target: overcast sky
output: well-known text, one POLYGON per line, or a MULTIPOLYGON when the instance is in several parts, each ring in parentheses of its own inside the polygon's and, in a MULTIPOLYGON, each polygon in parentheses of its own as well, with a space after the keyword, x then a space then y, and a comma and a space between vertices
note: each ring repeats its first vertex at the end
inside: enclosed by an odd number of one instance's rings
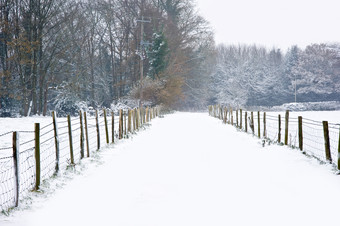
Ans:
POLYGON ((209 21, 215 32, 215 39, 217 43, 236 44, 256 44, 263 45, 269 48, 276 47, 285 50, 289 47, 295 44, 301 47, 314 43, 331 42, 340 42, 340 0, 196 0, 198 8, 201 14, 209 21))

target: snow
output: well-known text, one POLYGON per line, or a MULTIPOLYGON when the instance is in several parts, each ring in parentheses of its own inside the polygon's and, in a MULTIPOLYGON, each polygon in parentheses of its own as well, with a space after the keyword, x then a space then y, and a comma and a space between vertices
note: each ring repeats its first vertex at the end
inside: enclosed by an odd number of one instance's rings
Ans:
POLYGON ((261 140, 249 134, 239 132, 233 127, 223 124, 220 120, 210 117, 205 113, 178 113, 154 119, 150 127, 129 139, 107 148, 99 153, 96 161, 85 160, 80 166, 79 175, 72 176, 73 180, 58 178, 51 186, 53 194, 32 195, 32 204, 14 211, 8 216, 0 216, 0 225, 23 225, 27 226, 52 225, 101 225, 138 226, 225 225, 314 225, 337 224, 338 212, 340 181, 330 165, 321 165, 315 160, 302 155, 299 151, 276 145, 262 146, 261 140))

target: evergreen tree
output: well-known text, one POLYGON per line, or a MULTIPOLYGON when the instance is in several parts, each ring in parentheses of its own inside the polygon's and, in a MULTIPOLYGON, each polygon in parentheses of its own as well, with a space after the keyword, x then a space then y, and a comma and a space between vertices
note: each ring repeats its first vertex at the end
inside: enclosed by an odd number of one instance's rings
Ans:
POLYGON ((148 53, 149 61, 150 64, 148 76, 152 78, 152 79, 159 78, 160 74, 161 73, 166 69, 167 65, 167 57, 169 50, 167 41, 165 36, 163 32, 157 32, 159 33, 154 33, 152 39, 152 46, 148 53))

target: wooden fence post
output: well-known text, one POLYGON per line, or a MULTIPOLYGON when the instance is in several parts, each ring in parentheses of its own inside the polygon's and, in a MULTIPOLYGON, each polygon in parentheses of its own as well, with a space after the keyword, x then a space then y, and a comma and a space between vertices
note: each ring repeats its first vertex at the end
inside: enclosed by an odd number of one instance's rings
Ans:
POLYGON ((281 116, 279 113, 278 118, 278 143, 281 143, 281 116))
POLYGON ((131 118, 132 114, 131 116, 131 110, 128 110, 128 132, 131 133, 131 118))
POLYGON ((236 108, 236 126, 238 129, 239 125, 239 120, 238 115, 238 111, 236 108))
POLYGON ((338 170, 340 170, 340 127, 339 129, 339 133, 338 148, 338 161, 337 162, 338 170))
POLYGON ((35 153, 36 177, 35 189, 36 191, 39 190, 41 178, 41 170, 40 153, 40 123, 35 123, 35 153))
POLYGON ((146 110, 146 122, 149 122, 149 107, 147 107, 146 110))
POLYGON ((112 134, 112 142, 113 144, 115 139, 114 134, 114 120, 115 122, 114 117, 114 113, 112 110, 111 114, 112 118, 112 132, 111 130, 112 134))
POLYGON ((106 136, 106 143, 109 144, 109 137, 108 126, 107 117, 107 113, 106 109, 103 109, 104 115, 105 130, 106 136))
POLYGON ((288 133, 289 119, 289 110, 287 110, 285 116, 285 137, 284 144, 287 145, 288 145, 288 133))
POLYGON ((100 147, 100 132, 99 123, 99 119, 98 110, 96 110, 95 116, 96 120, 96 124, 97 138, 97 151, 99 151, 100 147))
POLYGON ((86 143, 87 153, 87 157, 90 157, 90 153, 89 142, 88 127, 87 117, 87 113, 85 111, 84 113, 85 129, 86 143))
MULTIPOLYGON (((222 120, 223 114, 222 115, 223 111, 222 113, 222 108, 220 105, 219 110, 219 119, 222 120)), ((157 114, 156 115, 157 117, 157 114)))
POLYGON ((223 111, 223 123, 226 124, 227 122, 227 116, 225 115, 227 114, 226 110, 227 112, 226 108, 226 106, 223 111))
POLYGON ((120 109, 119 112, 119 139, 122 139, 123 133, 123 114, 122 116, 123 112, 122 114, 122 109, 120 109))
POLYGON ((79 111, 80 125, 80 154, 82 160, 84 157, 84 133, 83 122, 82 111, 79 111))
POLYGON ((242 130, 243 125, 241 124, 243 124, 242 119, 242 109, 240 109, 240 129, 242 130))
POLYGON ((266 112, 263 112, 263 137, 266 138, 267 137, 266 122, 266 112))
POLYGON ((123 111, 124 117, 124 134, 126 138, 127 132, 127 119, 126 121, 127 112, 125 111, 123 111))
POLYGON ((258 118, 258 138, 261 138, 260 129, 260 113, 258 110, 257 114, 258 118))
POLYGON ((52 115, 54 131, 54 137, 55 143, 56 155, 55 172, 56 173, 58 173, 59 169, 59 163, 60 155, 59 142, 58 129, 57 124, 55 111, 52 111, 52 115))
POLYGON ((251 119, 250 126, 252 130, 253 136, 255 134, 254 121, 253 110, 251 113, 251 119))
POLYGON ((245 113, 245 131, 247 134, 248 130, 247 117, 247 110, 245 113))
POLYGON ((137 131, 140 127, 140 108, 138 108, 137 111, 137 121, 136 123, 137 127, 137 131))
POLYGON ((299 116, 298 119, 298 128, 299 144, 299 148, 302 152, 303 150, 303 137, 302 122, 302 116, 299 116))
POLYGON ((234 122, 233 121, 233 111, 231 107, 230 111, 231 117, 231 124, 233 127, 234 122))
POLYGON ((137 131, 139 127, 138 122, 138 110, 136 107, 135 112, 135 128, 137 131))
POLYGON ((142 108, 142 117, 143 121, 142 119, 143 123, 144 125, 146 121, 145 118, 146 114, 145 116, 145 108, 142 108))
POLYGON ((136 118, 135 109, 133 109, 132 112, 132 117, 133 131, 137 130, 136 129, 136 118))
POLYGON ((71 119, 70 115, 68 115, 67 118, 68 122, 68 126, 69 140, 70 155, 71 165, 74 165, 74 161, 73 146, 72 134, 71 119))
POLYGON ((329 132, 328 125, 328 121, 324 121, 321 123, 323 123, 324 139, 325 144, 325 148, 326 160, 330 163, 332 163, 332 159, 330 149, 329 132))
POLYGON ((20 186, 20 181, 19 162, 19 133, 17 132, 13 132, 13 138, 12 142, 13 148, 13 160, 14 166, 15 184, 15 207, 18 207, 19 202, 20 186))

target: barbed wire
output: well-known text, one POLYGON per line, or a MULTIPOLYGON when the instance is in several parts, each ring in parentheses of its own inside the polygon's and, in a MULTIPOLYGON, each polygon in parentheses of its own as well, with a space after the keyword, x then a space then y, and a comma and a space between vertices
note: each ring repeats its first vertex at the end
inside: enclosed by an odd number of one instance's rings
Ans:
POLYGON ((14 147, 1 147, 0 150, 9 150, 13 148, 14 147))
POLYGON ((0 137, 5 136, 9 134, 11 134, 15 131, 8 131, 10 132, 6 132, 2 134, 0 134, 0 137))
POLYGON ((53 121, 52 123, 48 124, 41 128, 39 129, 42 130, 43 130, 53 125, 53 121))

